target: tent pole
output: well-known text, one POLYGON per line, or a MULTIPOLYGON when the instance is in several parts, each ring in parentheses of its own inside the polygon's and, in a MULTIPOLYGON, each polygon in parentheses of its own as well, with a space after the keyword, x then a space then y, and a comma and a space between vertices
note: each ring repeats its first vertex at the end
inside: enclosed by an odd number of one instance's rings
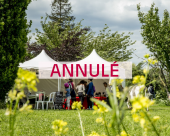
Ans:
POLYGON ((61 79, 60 77, 59 84, 59 91, 61 91, 61 79))
POLYGON ((58 78, 58 93, 59 91, 59 76, 58 78))

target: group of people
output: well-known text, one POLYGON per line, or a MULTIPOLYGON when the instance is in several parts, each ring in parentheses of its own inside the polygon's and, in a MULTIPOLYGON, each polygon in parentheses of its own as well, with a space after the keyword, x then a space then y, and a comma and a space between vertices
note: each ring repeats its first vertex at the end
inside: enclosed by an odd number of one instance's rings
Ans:
MULTIPOLYGON (((67 99, 67 107, 70 107, 70 100, 72 100, 72 104, 75 100, 76 102, 76 95, 77 93, 80 100, 82 105, 83 105, 84 100, 84 96, 88 97, 87 98, 88 109, 89 107, 91 111, 92 109, 92 101, 90 100, 93 96, 94 98, 94 95, 95 91, 96 91, 92 81, 92 79, 88 79, 88 84, 86 81, 82 80, 79 82, 77 86, 75 86, 75 84, 72 79, 69 79, 69 82, 68 82, 64 84, 65 88, 65 91, 64 91, 66 95, 67 99)), ((106 81, 105 83, 107 84, 106 81)))

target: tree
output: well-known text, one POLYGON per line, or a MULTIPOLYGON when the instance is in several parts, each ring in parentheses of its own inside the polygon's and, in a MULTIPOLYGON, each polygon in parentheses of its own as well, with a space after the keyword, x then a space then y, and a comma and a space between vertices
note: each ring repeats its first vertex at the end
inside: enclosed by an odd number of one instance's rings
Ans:
POLYGON ((49 48, 46 44, 42 45, 39 45, 36 43, 31 44, 27 43, 27 52, 26 61, 31 59, 32 58, 36 56, 44 49, 47 54, 52 58, 57 61, 74 61, 78 60, 82 57, 83 57, 81 52, 83 51, 80 45, 79 47, 79 44, 81 44, 81 41, 79 37, 80 36, 84 34, 84 31, 89 31, 89 28, 85 28, 76 33, 74 32, 70 32, 67 37, 69 37, 63 40, 62 39, 61 45, 56 47, 53 47, 49 48), (70 38, 71 37, 73 38, 70 38))
MULTIPOLYGON (((70 15, 72 12, 71 8, 71 4, 67 2, 69 1, 67 0, 54 0, 52 3, 51 7, 52 9, 51 15, 46 14, 52 21, 54 23, 59 23, 57 24, 61 26, 61 28, 59 30, 59 35, 66 27, 66 22, 69 22, 75 20, 75 17, 74 16, 70 16, 70 15)), ((70 24, 71 28, 75 27, 74 26, 74 22, 73 24, 70 24)))
MULTIPOLYGON (((133 33, 129 33, 129 34, 124 36, 124 33, 120 34, 117 33, 119 32, 111 33, 110 34, 110 29, 106 34, 106 29, 108 29, 108 26, 105 27, 96 38, 95 36, 94 38, 95 32, 89 32, 90 27, 80 28, 82 27, 81 22, 81 21, 77 23, 73 29, 72 30, 68 24, 67 27, 60 35, 57 31, 61 28, 56 23, 53 27, 52 22, 50 22, 46 23, 47 18, 46 16, 45 22, 41 21, 41 23, 44 33, 42 33, 36 29, 37 34, 37 38, 36 39, 39 44, 43 44, 46 43, 48 47, 49 51, 50 50, 54 48, 60 48, 64 40, 73 39, 72 41, 78 41, 73 45, 80 48, 82 54, 76 55, 75 53, 75 57, 77 55, 76 59, 81 59, 89 55, 94 48, 100 56, 109 61, 124 61, 128 60, 132 58, 131 55, 132 54, 134 50, 132 49, 127 50, 127 47, 134 44, 135 42, 130 41, 130 35, 133 33), (76 37, 76 33, 82 33, 76 37), (75 36, 77 39, 75 40, 75 36)), ((62 46, 63 50, 66 46, 62 46)), ((62 54, 63 56, 63 52, 58 52, 62 54)), ((71 46, 74 44, 69 44, 71 46)))
POLYGON ((143 30, 141 34, 143 38, 143 42, 153 55, 159 62, 161 68, 160 68, 163 79, 165 83, 165 87, 167 92, 167 95, 169 95, 169 90, 170 88, 166 80, 165 75, 163 71, 167 71, 168 73, 168 78, 170 78, 169 74, 170 70, 170 47, 169 49, 170 41, 170 24, 169 13, 166 9, 164 12, 163 20, 161 22, 158 13, 158 9, 156 6, 154 9, 154 4, 155 6, 154 2, 151 6, 150 11, 149 9, 148 13, 144 13, 140 11, 140 4, 137 5, 138 15, 140 23, 142 23, 142 25, 141 29, 143 30))
POLYGON ((25 57, 25 61, 27 61, 35 57, 40 54, 42 50, 46 50, 44 51, 48 54, 47 55, 54 59, 54 55, 51 53, 52 52, 47 49, 47 45, 46 44, 42 45, 39 45, 35 42, 31 44, 28 42, 27 43, 27 48, 26 49, 27 53, 25 57))
MULTIPOLYGON (((92 37, 93 33, 94 32, 86 33, 91 30, 90 29, 89 27, 82 28, 81 21, 77 23, 73 29, 69 26, 70 22, 67 23, 67 27, 59 34, 59 29, 62 27, 57 24, 56 22, 53 26, 53 22, 50 22, 50 20, 47 24, 46 21, 48 17, 46 17, 44 23, 42 20, 41 22, 42 28, 44 32, 43 33, 36 29, 36 33, 37 39, 36 37, 37 42, 37 46, 42 45, 45 43, 47 44, 46 49, 50 51, 54 55, 54 59, 57 61, 74 61, 78 60, 83 57, 82 51, 83 53, 84 42, 92 37)), ((34 56, 33 56, 31 57, 36 57, 34 56)))
POLYGON ((109 27, 105 24, 106 28, 105 26, 102 31, 101 29, 100 32, 97 37, 93 37, 88 41, 86 41, 86 43, 84 55, 86 56, 90 54, 93 49, 96 49, 97 52, 102 58, 107 60, 108 61, 126 61, 132 58, 131 56, 134 50, 135 49, 131 49, 127 50, 127 47, 132 45, 136 43, 130 40, 130 35, 133 33, 127 33, 129 34, 124 36, 124 33, 120 34, 117 33, 119 32, 109 33, 112 31, 110 30, 109 29, 107 33, 106 31, 109 27))
POLYGON ((2 0, 0 3, 0 54, 0 82, 0 99, 4 99, 4 97, 8 91, 13 87, 14 81, 17 76, 17 74, 19 62, 23 62, 25 57, 26 50, 25 49, 25 45, 27 41, 27 35, 29 32, 28 28, 30 27, 32 22, 29 23, 31 24, 27 24, 26 14, 25 9, 26 11, 28 4, 32 1, 30 0, 14 0, 16 1, 8 0, 2 0))

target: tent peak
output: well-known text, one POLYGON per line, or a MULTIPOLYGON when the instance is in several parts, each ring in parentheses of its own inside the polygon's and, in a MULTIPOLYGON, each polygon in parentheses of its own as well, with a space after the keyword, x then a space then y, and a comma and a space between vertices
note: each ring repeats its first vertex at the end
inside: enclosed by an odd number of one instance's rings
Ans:
POLYGON ((46 50, 42 49, 41 53, 45 53, 45 51, 46 50))
POLYGON ((91 53, 92 54, 93 53, 97 54, 96 50, 94 48, 91 53))

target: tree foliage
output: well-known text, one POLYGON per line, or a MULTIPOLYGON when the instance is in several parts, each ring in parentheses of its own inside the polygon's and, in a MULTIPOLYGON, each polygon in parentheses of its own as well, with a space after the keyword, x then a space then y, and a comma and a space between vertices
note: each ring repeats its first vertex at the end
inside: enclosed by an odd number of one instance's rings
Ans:
POLYGON ((46 22, 47 18, 46 16, 44 23, 42 20, 41 23, 44 33, 41 32, 37 29, 36 28, 37 43, 31 44, 30 43, 28 47, 27 45, 28 56, 27 54, 26 60, 28 60, 34 57, 41 52, 42 48, 40 46, 44 45, 44 43, 46 44, 45 49, 49 51, 52 56, 53 59, 57 61, 74 61, 78 60, 83 57, 83 54, 82 53, 84 50, 83 46, 86 39, 87 41, 90 36, 91 38, 92 33, 87 33, 90 29, 89 27, 81 28, 81 22, 78 22, 72 30, 70 26, 71 25, 67 25, 67 28, 59 34, 59 31, 61 27, 56 22, 54 26, 52 21, 51 23, 50 20, 47 24, 46 22), (36 50, 39 49, 41 50, 36 50), (37 53, 32 53, 35 52, 37 53))
POLYGON ((142 25, 141 30, 142 28, 142 32, 141 34, 143 38, 143 42, 153 55, 159 62, 161 66, 160 70, 163 77, 164 83, 165 81, 165 86, 167 93, 168 96, 169 94, 168 89, 169 91, 170 87, 167 82, 166 77, 167 76, 169 80, 170 78, 169 74, 170 70, 170 47, 169 49, 170 41, 170 25, 169 12, 166 10, 164 10, 164 13, 162 21, 160 19, 158 11, 158 7, 153 7, 155 6, 154 2, 151 6, 150 11, 149 9, 148 13, 144 13, 140 11, 140 4, 137 5, 138 13, 139 20, 142 25), (164 72, 162 71, 167 71, 167 75, 164 75, 164 72))
POLYGON ((29 32, 28 28, 31 26, 31 21, 30 24, 27 24, 26 13, 27 7, 31 0, 14 0, 16 1, 8 0, 1 0, 0 3, 0 54, 0 78, 1 76, 0 83, 0 99, 4 99, 4 97, 6 94, 12 87, 14 83, 14 80, 17 76, 18 67, 19 63, 20 62, 24 61, 25 55, 25 44, 27 41, 27 35, 29 32))
POLYGON ((105 24, 106 28, 105 26, 102 31, 101 29, 100 32, 97 37, 93 37, 88 41, 86 43, 84 55, 86 56, 90 54, 93 49, 96 49, 97 52, 102 58, 107 60, 108 61, 126 61, 132 58, 131 56, 134 50, 135 49, 129 49, 129 50, 126 48, 134 44, 136 42, 132 42, 130 39, 130 35, 133 33, 128 33, 128 35, 124 35, 124 33, 120 34, 118 34, 118 32, 111 33, 111 30, 106 31, 109 27, 105 24))
MULTIPOLYGON (((61 27, 59 30, 59 34, 68 26, 65 26, 69 24, 66 23, 74 20, 75 20, 75 17, 74 16, 70 16, 71 12, 72 14, 72 9, 70 8, 72 8, 70 3, 68 3, 68 0, 54 0, 52 3, 51 7, 52 9, 51 15, 46 14, 52 21, 54 23, 58 23, 59 27, 60 25, 61 27)), ((70 27, 73 28, 75 24, 73 22, 71 25, 70 23, 70 27)))
MULTIPOLYGON (((124 35, 124 33, 120 34, 117 33, 119 32, 111 33, 110 30, 107 33, 106 31, 108 28, 108 26, 105 27, 96 38, 94 35, 96 34, 93 31, 89 32, 90 28, 91 27, 88 27, 82 28, 81 21, 77 23, 73 29, 72 30, 68 24, 67 27, 60 35, 59 32, 60 27, 57 22, 54 26, 50 20, 47 24, 46 22, 47 18, 46 16, 45 22, 41 21, 41 23, 44 33, 41 32, 37 29, 36 28, 37 37, 36 39, 39 44, 43 44, 46 43, 48 47, 49 50, 55 48, 59 49, 61 47, 64 49, 60 51, 65 51, 67 50, 63 48, 67 47, 62 45, 65 40, 66 42, 69 38, 69 41, 74 41, 75 44, 69 44, 70 46, 74 46, 74 49, 76 49, 75 47, 79 48, 80 54, 79 55, 75 54, 77 60, 81 58, 81 59, 89 55, 94 48, 100 56, 109 61, 124 61, 128 60, 132 58, 131 56, 134 50, 132 49, 127 50, 127 47, 134 44, 135 42, 130 41, 130 36, 132 33, 127 34, 129 35, 124 35)), ((63 55, 63 52, 58 52, 62 55, 63 55)), ((71 50, 68 51, 71 53, 71 50)), ((62 59, 57 59, 60 60, 64 60, 62 59)), ((66 60, 70 60, 70 59, 66 59, 66 60)), ((76 60, 74 59, 72 59, 72 60, 76 60)))
POLYGON ((140 11, 140 5, 141 4, 137 5, 138 13, 139 20, 142 25, 141 29, 143 30, 141 34, 143 38, 143 44, 145 44, 150 51, 151 52, 153 53, 154 57, 156 57, 161 64, 163 68, 166 68, 169 73, 170 69, 170 50, 169 46, 170 42, 170 24, 169 13, 166 9, 164 12, 163 20, 161 22, 158 12, 159 11, 157 7, 154 7, 154 2, 151 6, 150 11, 149 9, 148 13, 144 13, 140 11))

